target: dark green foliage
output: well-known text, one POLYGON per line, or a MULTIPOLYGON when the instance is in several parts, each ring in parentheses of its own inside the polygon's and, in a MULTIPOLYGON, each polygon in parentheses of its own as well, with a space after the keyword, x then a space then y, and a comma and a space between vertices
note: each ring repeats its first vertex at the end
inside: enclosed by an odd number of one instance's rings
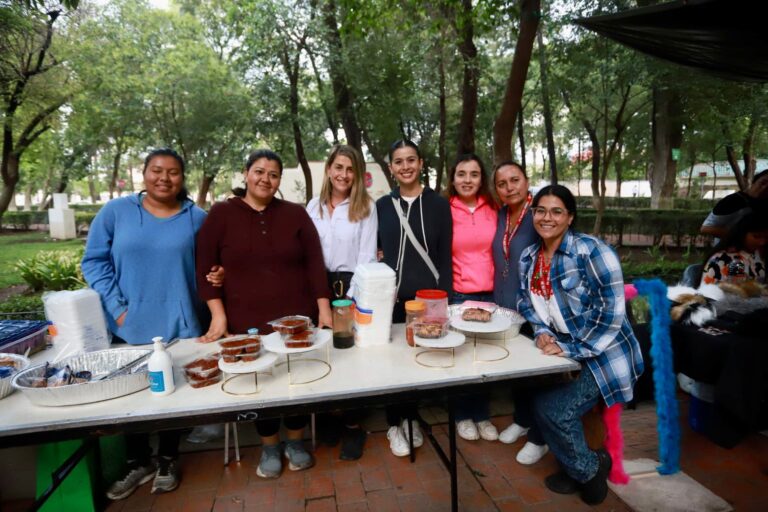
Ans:
POLYGON ((45 320, 41 295, 40 293, 32 295, 19 295, 13 296, 0 303, 0 319, 21 320, 45 320))
POLYGON ((31 258, 21 260, 15 264, 15 268, 27 284, 35 291, 50 290, 50 291, 67 290, 81 288, 86 286, 80 267, 84 249, 73 251, 41 251, 31 258))

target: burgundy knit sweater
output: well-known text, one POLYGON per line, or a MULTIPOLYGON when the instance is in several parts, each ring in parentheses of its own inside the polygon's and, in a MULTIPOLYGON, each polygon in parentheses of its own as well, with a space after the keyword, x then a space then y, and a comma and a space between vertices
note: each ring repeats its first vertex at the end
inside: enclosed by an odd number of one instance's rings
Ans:
POLYGON ((317 298, 330 298, 321 246, 317 232, 310 218, 301 206, 275 198, 262 212, 256 211, 241 199, 236 197, 214 205, 197 236, 196 268, 198 292, 203 301, 219 298, 224 302, 229 332, 235 334, 245 333, 249 327, 257 327, 263 332, 271 332, 266 322, 285 315, 300 314, 317 319, 317 298), (223 288, 215 288, 206 281, 205 276, 213 265, 221 265, 226 269, 223 288))

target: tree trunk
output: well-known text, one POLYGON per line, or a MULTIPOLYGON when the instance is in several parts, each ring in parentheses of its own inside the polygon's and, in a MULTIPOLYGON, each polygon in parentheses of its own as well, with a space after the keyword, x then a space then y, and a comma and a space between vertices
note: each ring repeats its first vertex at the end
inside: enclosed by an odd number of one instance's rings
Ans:
POLYGON ((302 170, 303 175, 305 179, 305 205, 312 199, 313 188, 311 170, 307 160, 303 144, 302 135, 299 120, 299 96, 298 87, 300 56, 305 40, 306 34, 299 44, 292 62, 289 58, 287 49, 283 48, 281 58, 284 68, 289 79, 289 102, 291 117, 291 123, 297 159, 302 170))
POLYGON ((614 165, 616 176, 616 197, 621 198, 623 163, 622 155, 623 149, 623 143, 619 142, 616 152, 614 163, 614 165))
POLYGON ((672 159, 672 148, 679 148, 682 140, 682 127, 680 103, 679 95, 675 91, 665 88, 653 87, 653 117, 652 121, 653 143, 653 171, 651 175, 651 208, 655 209, 671 207, 677 171, 677 162, 672 159))
POLYGON ((471 0, 462 0, 461 7, 461 13, 456 17, 458 26, 459 40, 458 50, 461 55, 463 64, 462 99, 462 108, 459 125, 459 130, 457 142, 457 156, 475 151, 475 123, 478 104, 478 84, 477 49, 473 40, 473 17, 471 0))
POLYGON ((599 183, 601 164, 601 148, 597 133, 594 127, 588 120, 584 119, 582 123, 589 136, 592 147, 591 184, 593 205, 597 211, 593 232, 598 235, 601 229, 602 215, 604 204, 600 195, 599 188, 599 183))
POLYGON ((389 171, 389 166, 384 156, 371 141, 367 131, 362 132, 363 139, 375 162, 379 165, 384 176, 390 188, 390 190, 395 188, 397 184, 396 180, 394 179, 389 171))
POLYGON ((507 82, 503 102, 499 115, 494 122, 493 133, 493 154, 494 163, 512 159, 512 138, 517 117, 521 109, 521 101, 528 69, 530 63, 534 41, 540 18, 540 0, 521 0, 520 29, 510 72, 507 82))
POLYGON ((215 176, 212 176, 207 173, 205 173, 202 178, 196 200, 196 204, 201 208, 204 208, 206 204, 206 197, 212 184, 215 180, 215 176))
POLYGON ((120 162, 122 155, 123 150, 121 141, 117 141, 115 148, 115 153, 113 159, 112 171, 110 180, 109 185, 109 198, 112 199, 114 198, 114 193, 117 187, 117 182, 119 174, 120 162))
POLYGON ((577 148, 577 196, 581 198, 581 191, 582 169, 581 161, 582 149, 582 139, 580 134, 579 136, 577 148))
POLYGON ((543 40, 543 27, 538 33, 538 51, 540 70, 542 97, 542 111, 544 119, 548 154, 550 167, 550 184, 558 184, 558 175, 556 161, 556 153, 553 132, 553 125, 548 86, 547 65, 543 40))
POLYGON ((522 105, 517 115, 517 127, 518 141, 520 148, 520 164, 523 169, 526 169, 526 148, 524 126, 524 111, 522 105))
POLYGON ((324 3, 325 14, 324 18, 327 29, 326 33, 330 51, 328 59, 328 66, 336 105, 336 111, 343 126, 348 144, 362 151, 362 134, 355 115, 353 97, 348 85, 346 75, 341 64, 343 56, 343 47, 336 17, 336 5, 334 0, 324 3))
POLYGON ((440 193, 446 164, 446 130, 447 120, 446 97, 445 71, 442 44, 438 43, 440 52, 439 69, 439 128, 438 151, 438 160, 436 172, 436 182, 435 191, 440 193))
POLYGON ((338 127, 331 108, 329 106, 326 97, 325 86, 316 64, 314 53, 309 48, 305 48, 309 57, 311 65, 320 96, 322 106, 329 129, 331 131, 332 135, 333 144, 339 144, 339 140, 338 127))
POLYGON ((13 152, 7 155, 3 153, 2 166, 3 170, 2 175, 3 187, 0 193, 0 227, 2 224, 2 215, 7 209, 15 193, 15 189, 19 179, 19 156, 13 152))
POLYGON ((31 183, 25 187, 24 192, 24 211, 32 211, 32 197, 34 193, 34 185, 31 183))
POLYGON ((740 185, 742 191, 747 189, 755 173, 756 161, 754 158, 752 150, 757 129, 757 122, 756 115, 753 113, 750 117, 750 121, 743 145, 744 177, 744 183, 740 185))

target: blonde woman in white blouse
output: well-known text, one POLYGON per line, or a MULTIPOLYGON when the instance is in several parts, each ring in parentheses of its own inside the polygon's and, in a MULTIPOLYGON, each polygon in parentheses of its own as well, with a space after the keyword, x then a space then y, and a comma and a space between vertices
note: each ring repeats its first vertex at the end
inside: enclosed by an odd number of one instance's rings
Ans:
MULTIPOLYGON (((347 295, 352 275, 357 265, 376 261, 378 223, 375 204, 367 192, 365 184, 365 162, 359 150, 347 145, 335 145, 325 163, 325 176, 319 197, 311 200, 307 207, 308 214, 314 223, 320 238, 332 300, 341 299, 347 295)), ((340 458, 344 460, 357 460, 362 454, 366 433, 359 427, 360 411, 345 411, 342 418, 344 425, 341 435, 342 444, 340 458)), ((337 417, 327 416, 318 419, 320 431, 326 430, 331 445, 338 439, 339 425, 333 425, 337 417), (329 424, 323 429, 323 423, 329 424)))
POLYGON ((350 279, 357 265, 376 261, 376 250, 378 222, 374 203, 366 190, 364 177, 365 167, 363 158, 359 151, 349 145, 335 145, 325 163, 325 176, 319 198, 313 198, 307 206, 307 210, 316 227, 319 234, 333 299, 344 298, 347 293, 350 279))

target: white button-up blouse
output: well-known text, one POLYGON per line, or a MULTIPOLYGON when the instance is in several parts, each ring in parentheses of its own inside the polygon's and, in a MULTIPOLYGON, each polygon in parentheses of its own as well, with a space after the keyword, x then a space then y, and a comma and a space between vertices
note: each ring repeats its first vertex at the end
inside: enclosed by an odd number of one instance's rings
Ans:
POLYGON ((313 198, 307 206, 307 211, 317 230, 320 238, 326 269, 330 272, 353 272, 358 264, 375 262, 377 249, 377 232, 378 224, 375 203, 371 201, 369 216, 360 221, 353 223, 349 221, 349 208, 350 202, 348 198, 336 206, 332 216, 329 211, 327 205, 321 204, 319 198, 313 198), (322 207, 322 217, 319 215, 322 207))

